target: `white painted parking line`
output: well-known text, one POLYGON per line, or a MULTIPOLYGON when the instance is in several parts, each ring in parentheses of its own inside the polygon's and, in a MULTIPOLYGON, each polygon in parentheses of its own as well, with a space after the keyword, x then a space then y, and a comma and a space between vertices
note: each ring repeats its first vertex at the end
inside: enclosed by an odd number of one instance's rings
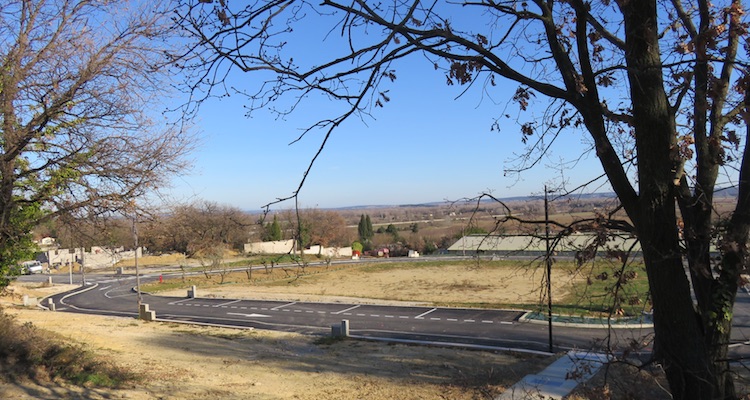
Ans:
POLYGON ((362 305, 356 305, 351 307, 337 312, 333 312, 332 315, 336 315, 351 311, 361 306, 362 305))
POLYGON ((480 322, 485 323, 491 324, 494 323, 493 321, 489 320, 483 320, 480 322))
POLYGON ((424 317, 425 316, 437 310, 437 308, 434 308, 430 310, 419 315, 414 318, 416 319, 423 319, 424 317))
POLYGON ((507 321, 501 321, 498 323, 502 324, 507 325, 513 325, 513 322, 507 321))
POLYGON ((275 311, 276 311, 285 307, 291 306, 297 303, 298 302, 293 302, 286 304, 271 308, 270 310, 275 311))
POLYGON ((111 284, 110 286, 106 286, 99 289, 97 290, 103 291, 108 289, 112 287, 111 284))
MULTIPOLYGON (((188 299, 184 299, 171 302, 167 303, 170 305, 178 305, 179 303, 192 300, 191 298, 186 298, 188 299)), ((188 305, 187 303, 186 305, 188 305)))
POLYGON ((212 306, 216 308, 220 307, 224 307, 228 305, 240 302, 242 300, 235 300, 230 302, 222 303, 214 306, 212 306))
POLYGON ((243 316, 251 318, 266 318, 271 317, 268 315, 258 314, 252 313, 254 314, 233 313, 227 313, 227 315, 236 315, 243 316))
POLYGON ((471 319, 466 319, 462 321, 466 322, 475 322, 475 320, 471 319))

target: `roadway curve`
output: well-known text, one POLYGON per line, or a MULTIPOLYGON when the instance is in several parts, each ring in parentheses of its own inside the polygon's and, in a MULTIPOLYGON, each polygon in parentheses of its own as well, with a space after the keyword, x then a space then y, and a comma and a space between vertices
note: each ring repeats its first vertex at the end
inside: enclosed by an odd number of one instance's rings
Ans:
MULTIPOLYGON (((512 349, 543 352, 549 350, 548 325, 518 320, 525 312, 515 310, 447 308, 441 307, 390 306, 365 304, 325 303, 235 299, 172 297, 157 296, 144 293, 141 300, 156 312, 156 320, 297 332, 308 334, 330 334, 332 325, 339 325, 342 320, 349 320, 351 336, 380 340, 389 340, 430 342, 475 348, 512 349)), ((52 300, 57 311, 133 317, 138 317, 137 295, 134 291, 135 277, 129 274, 125 276, 89 274, 85 285, 72 291, 48 297, 41 302, 44 307, 52 300)), ((608 340, 613 347, 650 338, 652 330, 647 328, 608 329, 555 326, 553 330, 554 352, 572 349, 597 349, 608 340)), ((159 273, 142 275, 141 282, 158 279, 159 273)), ((54 280, 67 283, 68 276, 54 276, 54 280)), ((42 276, 20 278, 25 280, 42 278, 42 276)))

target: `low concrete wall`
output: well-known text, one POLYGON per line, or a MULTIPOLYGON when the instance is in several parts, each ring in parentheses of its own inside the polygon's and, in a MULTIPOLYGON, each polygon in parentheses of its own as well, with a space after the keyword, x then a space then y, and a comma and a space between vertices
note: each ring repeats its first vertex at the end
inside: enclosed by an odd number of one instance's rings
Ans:
MULTIPOLYGON (((294 245, 294 240, 285 240, 283 241, 259 242, 245 244, 244 247, 245 253, 252 254, 284 254, 292 252, 294 245)), ((351 257, 353 253, 351 247, 322 247, 316 245, 306 249, 302 252, 307 255, 320 255, 326 257, 351 257)))
POLYGON ((282 254, 289 253, 293 250, 294 242, 293 240, 285 240, 283 241, 257 242, 253 243, 248 243, 244 245, 244 249, 245 253, 252 254, 282 254))
MULTIPOLYGON (((96 246, 92 246, 90 251, 86 251, 82 248, 66 249, 57 249, 45 251, 46 259, 42 262, 47 262, 50 267, 65 265, 70 265, 74 263, 80 263, 83 257, 85 268, 102 268, 111 267, 119 261, 124 260, 133 259, 136 255, 136 251, 132 250, 125 250, 121 247, 117 248, 111 248, 96 246)), ((142 257, 143 253, 143 249, 139 247, 137 250, 138 257, 142 257)))

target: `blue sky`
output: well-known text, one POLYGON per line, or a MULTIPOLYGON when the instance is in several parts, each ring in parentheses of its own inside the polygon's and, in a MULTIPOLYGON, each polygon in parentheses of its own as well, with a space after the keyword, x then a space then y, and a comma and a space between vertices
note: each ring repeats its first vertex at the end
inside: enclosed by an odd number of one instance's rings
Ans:
MULTIPOLYGON (((521 175, 521 180, 503 175, 509 161, 524 149, 519 131, 513 120, 507 120, 499 132, 490 129, 495 118, 504 113, 517 114, 513 107, 505 108, 517 85, 503 81, 492 89, 490 100, 477 86, 456 100, 465 87, 447 86, 444 74, 434 70, 424 59, 414 58, 395 66, 398 78, 390 89, 390 103, 374 111, 374 119, 364 121, 352 119, 335 131, 322 156, 318 159, 299 196, 301 206, 326 208, 366 205, 386 205, 409 204, 466 198, 488 191, 499 197, 523 196, 542 193, 543 187, 559 172, 549 166, 563 158, 574 158, 581 154, 582 132, 568 132, 540 165, 521 175)), ((314 131, 297 143, 289 144, 316 118, 330 116, 335 105, 325 99, 309 99, 298 112, 282 121, 261 110, 248 119, 244 107, 248 100, 236 95, 227 98, 211 100, 203 104, 195 126, 204 139, 193 155, 194 163, 192 171, 173 180, 171 192, 178 200, 205 199, 254 211, 277 198, 289 196, 296 188, 322 137, 322 132, 314 131)), ((601 170, 595 157, 588 157, 572 171, 575 176, 567 176, 572 186, 598 175, 601 170)), ((233 85, 251 82, 252 75, 236 75, 233 85)), ((294 203, 286 203, 273 208, 291 208, 294 203)), ((540 106, 546 105, 545 99, 540 98, 540 106)))
MULTIPOLYGON (((523 173, 520 180, 503 175, 509 161, 524 149, 517 127, 509 121, 500 132, 489 129, 495 117, 504 107, 504 102, 493 104, 473 92, 456 101, 457 88, 446 87, 439 76, 425 79, 412 79, 403 72, 391 94, 391 101, 384 108, 376 110, 375 119, 365 123, 354 118, 336 131, 315 165, 300 194, 301 206, 326 208, 363 205, 391 205, 421 203, 472 197, 486 191, 504 197, 538 194, 557 171, 547 167, 554 161, 580 153, 581 134, 570 132, 541 165, 523 173)), ((302 117, 281 121, 266 113, 257 113, 251 118, 244 116, 243 99, 236 96, 228 99, 213 100, 202 107, 197 124, 203 140, 193 155, 194 163, 191 171, 173 181, 172 193, 179 198, 198 198, 236 206, 251 212, 278 198, 290 195, 296 188, 322 137, 322 132, 313 132, 291 145, 306 124, 302 117)), ((588 159, 572 178, 572 183, 583 182, 601 171, 594 159, 588 159)), ((327 108, 326 101, 308 105, 323 114, 327 108)), ((288 208, 294 205, 288 204, 276 207, 288 208)))

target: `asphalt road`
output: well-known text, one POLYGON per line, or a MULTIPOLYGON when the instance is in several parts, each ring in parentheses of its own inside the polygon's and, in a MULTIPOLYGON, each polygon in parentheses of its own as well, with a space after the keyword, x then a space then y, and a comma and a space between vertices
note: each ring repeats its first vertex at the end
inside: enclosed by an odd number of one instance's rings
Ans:
MULTIPOLYGON (((327 303, 202 298, 198 287, 198 297, 165 297, 142 293, 142 301, 155 311, 158 321, 175 321, 296 332, 308 334, 330 334, 332 325, 340 325, 342 320, 349 320, 350 335, 378 340, 392 340, 430 342, 477 348, 507 348, 543 352, 549 350, 549 331, 546 322, 534 323, 518 320, 525 312, 516 310, 472 309, 437 307, 408 307, 361 304, 327 303)), ((138 316, 137 295, 134 291, 135 277, 131 275, 118 276, 114 275, 87 274, 85 285, 73 291, 51 296, 57 311, 134 317, 138 316)), ((632 340, 648 341, 652 332, 650 328, 608 329, 553 326, 553 351, 597 348, 607 343, 613 346, 624 346, 632 340)), ((65 275, 51 275, 55 283, 69 283, 69 277, 65 275)), ((23 280, 48 280, 48 275, 33 275, 19 278, 23 280)), ((157 273, 141 275, 142 282, 158 279, 157 273)), ((81 276, 74 276, 74 283, 81 283, 81 276)), ((47 305, 48 299, 43 299, 42 305, 47 305)))
MULTIPOLYGON (((549 328, 545 321, 534 323, 518 319, 525 313, 517 310, 471 309, 436 307, 410 307, 361 304, 328 303, 202 298, 198 287, 198 298, 166 297, 142 293, 142 301, 155 311, 158 320, 218 325, 242 328, 254 328, 322 335, 331 334, 331 325, 340 325, 342 320, 349 320, 350 335, 377 340, 415 341, 478 348, 515 349, 544 352, 549 350, 549 328)), ((87 274, 86 283, 76 290, 48 297, 53 301, 58 312, 70 312, 137 317, 138 312, 135 275, 87 274)), ((563 351, 573 349, 599 349, 605 346, 622 349, 632 342, 645 344, 645 353, 650 351, 649 342, 653 334, 652 329, 647 327, 620 328, 608 330, 600 326, 596 328, 577 326, 553 326, 553 351, 563 351)), ((750 358, 750 295, 739 291, 734 311, 734 323, 730 353, 732 357, 750 358)), ((66 275, 34 275, 19 277, 21 281, 47 281, 51 277, 55 283, 69 283, 71 278, 66 275)), ((160 272, 141 274, 141 282, 157 280, 160 272)), ((82 285, 81 275, 75 275, 72 281, 82 285)), ((44 299, 41 304, 46 306, 48 300, 44 299)))

